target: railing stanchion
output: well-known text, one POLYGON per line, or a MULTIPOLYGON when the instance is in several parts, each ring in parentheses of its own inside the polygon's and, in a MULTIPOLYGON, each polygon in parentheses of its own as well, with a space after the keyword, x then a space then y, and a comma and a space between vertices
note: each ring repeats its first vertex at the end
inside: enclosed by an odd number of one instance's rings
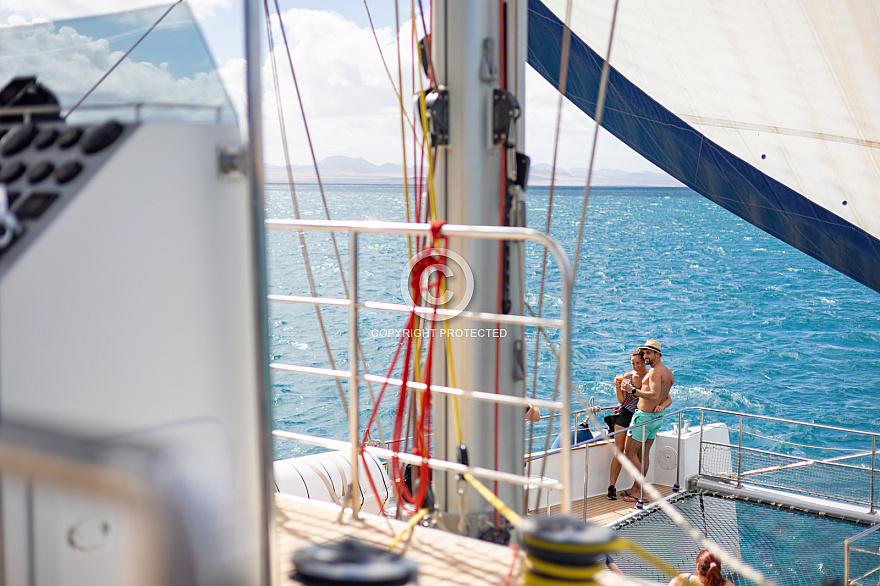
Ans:
POLYGON ((351 302, 349 308, 349 423, 350 441, 352 450, 351 463, 351 486, 350 493, 352 516, 358 518, 360 505, 359 474, 359 454, 360 450, 359 435, 358 362, 357 356, 359 335, 358 330, 358 239, 358 233, 355 229, 349 232, 349 297, 351 302))
POLYGON ((672 489, 674 494, 680 492, 680 482, 681 460, 680 453, 681 455, 681 438, 682 412, 679 412, 678 417, 678 430, 677 437, 676 460, 676 480, 672 489))
POLYGON ((871 464, 871 486, 870 509, 870 513, 874 513, 875 505, 875 472, 876 468, 875 464, 876 450, 876 436, 872 435, 871 464))
MULTIPOLYGON (((585 457, 584 488, 583 493, 583 520, 587 521, 588 486, 589 482, 589 441, 584 445, 585 457)), ((577 427, 575 427, 575 439, 577 432, 577 427)), ((589 422, 589 418, 585 421, 589 422)))
POLYGON ((703 448, 703 438, 704 416, 704 411, 701 407, 700 414, 700 433, 699 446, 698 469, 698 475, 702 475, 703 448))
POLYGON ((738 455, 737 478, 737 488, 741 488, 742 456, 742 446, 743 424, 743 417, 741 414, 739 417, 738 450, 738 455))
MULTIPOLYGON (((574 284, 570 266, 561 252, 557 259, 561 274, 563 304, 561 310, 561 317, 563 322, 560 333, 560 345, 558 355, 560 384, 563 389, 562 397, 563 401, 563 414, 562 421, 571 420, 571 399, 572 395, 571 374, 571 301, 574 284)), ((562 441, 563 452, 561 466, 562 485, 561 504, 561 514, 566 515, 571 514, 571 500, 572 496, 571 487, 572 480, 571 467, 571 433, 567 430, 563 430, 562 441)))
MULTIPOLYGON (((852 545, 858 541, 866 538, 870 535, 880 530, 880 524, 875 524, 858 534, 847 538, 844 542, 844 574, 843 585, 847 586, 851 583, 850 578, 850 553, 852 550, 852 545)), ((879 568, 875 566, 872 570, 860 576, 855 577, 852 581, 853 584, 861 584, 863 579, 875 573, 879 568)), ((864 553, 869 553, 864 550, 860 550, 864 553)), ((857 549, 856 551, 861 551, 857 549)))
POLYGON ((644 504, 644 486, 646 469, 645 462, 645 447, 647 438, 646 435, 646 427, 643 423, 640 429, 641 433, 641 452, 640 471, 643 478, 643 482, 640 482, 640 493, 639 498, 636 504, 636 509, 642 509, 644 504))

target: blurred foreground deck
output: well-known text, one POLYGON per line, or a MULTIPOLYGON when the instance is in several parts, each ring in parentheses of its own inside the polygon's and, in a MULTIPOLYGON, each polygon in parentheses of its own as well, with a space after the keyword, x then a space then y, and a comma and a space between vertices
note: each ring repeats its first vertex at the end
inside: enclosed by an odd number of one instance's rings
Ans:
MULTIPOLYGON (((418 582, 419 586, 504 584, 506 577, 513 571, 515 576, 520 573, 522 562, 515 549, 425 527, 418 526, 395 547, 394 551, 401 553, 418 565, 418 582)), ((276 496, 277 521, 276 536, 278 583, 282 585, 297 585, 301 583, 291 578, 293 553, 310 542, 323 543, 354 537, 384 550, 405 526, 404 522, 367 515, 356 521, 349 519, 343 524, 339 524, 339 508, 334 505, 285 496, 276 496)), ((511 584, 522 583, 515 580, 511 584)))
MULTIPOLYGON (((418 565, 420 586, 504 584, 512 572, 514 577, 509 584, 522 584, 522 558, 517 556, 516 549, 417 525, 413 532, 393 548, 418 565)), ((337 506, 284 495, 276 495, 277 585, 297 585, 301 583, 291 577, 293 571, 292 554, 310 543, 323 543, 354 537, 384 550, 405 526, 405 522, 367 515, 356 521, 346 516, 340 524, 340 511, 337 506)), ((586 504, 590 521, 605 525, 635 511, 635 504, 621 500, 610 501, 603 495, 590 498, 586 504)), ((583 499, 573 503, 572 513, 580 517, 583 513, 583 499)), ((621 583, 618 576, 603 571, 604 583, 621 583)), ((665 497, 672 493, 671 487, 656 486, 665 497)), ((561 507, 551 506, 551 514, 558 514, 561 507)), ((532 514, 546 514, 546 509, 540 509, 532 514)))

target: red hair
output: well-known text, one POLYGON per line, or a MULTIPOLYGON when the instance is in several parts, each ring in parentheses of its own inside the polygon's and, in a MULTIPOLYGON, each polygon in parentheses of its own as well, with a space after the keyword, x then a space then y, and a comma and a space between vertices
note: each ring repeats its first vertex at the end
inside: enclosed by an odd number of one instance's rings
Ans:
POLYGON ((725 580, 721 574, 721 563, 716 556, 704 548, 697 556, 696 561, 697 577, 702 581, 705 586, 720 586, 724 584, 725 580))

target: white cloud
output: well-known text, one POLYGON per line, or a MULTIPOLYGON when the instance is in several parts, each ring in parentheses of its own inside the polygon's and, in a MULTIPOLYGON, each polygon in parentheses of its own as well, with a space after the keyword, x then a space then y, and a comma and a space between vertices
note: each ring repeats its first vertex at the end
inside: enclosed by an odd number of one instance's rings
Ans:
MULTIPOLYGON (((369 29, 359 27, 336 13, 307 10, 291 10, 283 14, 289 44, 317 158, 340 154, 364 158, 375 163, 402 162, 399 106, 387 74, 382 66, 375 40, 369 29)), ((558 92, 532 70, 527 67, 526 92, 526 151, 535 163, 552 161, 558 92)), ((561 168, 588 167, 594 128, 592 119, 564 100, 558 164, 561 168)), ((276 47, 286 123, 293 141, 291 158, 294 164, 310 163, 309 151, 302 132, 301 116, 284 50, 276 47)), ((657 169, 606 132, 601 131, 595 167, 637 171, 657 169)), ((269 89, 264 97, 266 161, 273 164, 283 164, 274 89, 269 89)), ((393 28, 383 28, 376 32, 395 84, 397 80, 397 53, 393 28)), ((408 115, 413 115, 411 48, 406 44, 401 52, 404 86, 404 102, 408 115)), ((267 63, 263 69, 264 87, 271 88, 271 70, 267 63)), ((401 41, 407 43, 411 24, 401 25, 401 41)), ((274 33, 276 45, 282 41, 276 24, 274 33)), ((408 161, 411 165, 411 147, 407 147, 408 161)))
POLYGON ((246 120, 246 60, 242 58, 230 60, 222 67, 217 70, 222 83, 229 97, 233 107, 238 116, 240 121, 246 120))
MULTIPOLYGON (((48 25, 7 30, 0 38, 0 79, 8 79, 18 75, 36 74, 40 81, 60 98, 63 106, 71 106, 120 59, 124 52, 111 50, 108 42, 103 39, 96 40, 79 33, 71 26, 48 25)), ((188 76, 176 76, 164 64, 128 58, 104 81, 90 98, 92 103, 156 102, 219 105, 225 102, 217 77, 212 72, 195 73, 188 76)))
MULTIPOLYGON (((122 4, 117 0, 0 0, 0 18, 8 18, 12 15, 22 19, 27 23, 37 19, 59 20, 84 17, 138 9, 157 6, 157 0, 127 0, 122 4)), ((209 16, 220 10, 226 9, 239 3, 231 0, 187 0, 189 5, 197 17, 209 16)))
MULTIPOLYGON (((336 12, 299 9, 284 11, 284 23, 317 159, 338 154, 366 159, 375 163, 402 162, 399 104, 383 65, 371 29, 358 26, 336 12)), ((534 71, 527 67, 526 92, 526 150, 535 164, 552 162, 557 102, 557 92, 534 71)), ((118 0, 0 0, 0 19, 16 25, 37 18, 59 19, 119 10, 118 0)), ((277 21, 273 16, 273 30, 286 122, 290 137, 293 164, 310 163, 310 153, 304 135, 300 111, 277 21)), ((594 122, 565 100, 558 163, 561 168, 588 166, 594 122)), ((263 63, 265 160, 270 164, 284 163, 269 59, 263 63)), ((635 171, 656 169, 603 130, 600 137, 595 168, 614 168, 635 171)), ((240 6, 230 0, 190 0, 190 5, 198 21, 240 32, 240 6)), ((137 74, 153 80, 157 95, 191 96, 198 93, 206 80, 175 80, 156 66, 153 70, 140 63, 137 74)), ((219 74, 242 121, 244 112, 244 61, 237 57, 220 64, 219 74)), ((59 80, 75 81, 79 76, 106 66, 110 55, 88 57, 80 55, 78 60, 67 56, 54 68, 59 80)), ((401 25, 404 102, 407 113, 412 116, 412 71, 409 22, 401 25)), ((397 81, 397 50, 393 26, 375 31, 396 85, 397 81)), ((155 5, 155 0, 130 0, 124 9, 155 5)), ((242 40, 224 35, 218 38, 226 45, 241 45, 242 40)), ((135 71, 116 77, 120 81, 135 71)), ((411 147, 406 150, 411 165, 411 147)))
MULTIPOLYGON (((399 102, 394 88, 382 64, 373 34, 335 13, 309 10, 291 10, 283 14, 289 47, 316 155, 319 160, 330 155, 360 156, 374 163, 401 162, 399 102)), ((294 164, 310 163, 310 155, 304 134, 301 114, 279 28, 275 22, 273 35, 286 125, 293 142, 291 157, 294 164)), ((262 72, 266 92, 264 98, 266 161, 273 164, 281 164, 280 132, 271 67, 267 59, 262 72)), ((397 70, 397 52, 393 29, 377 29, 379 43, 393 73, 397 70)), ((411 116, 412 75, 411 50, 407 44, 401 55, 404 74, 404 105, 411 116)), ((401 38, 402 44, 408 41, 409 24, 403 24, 401 38)))

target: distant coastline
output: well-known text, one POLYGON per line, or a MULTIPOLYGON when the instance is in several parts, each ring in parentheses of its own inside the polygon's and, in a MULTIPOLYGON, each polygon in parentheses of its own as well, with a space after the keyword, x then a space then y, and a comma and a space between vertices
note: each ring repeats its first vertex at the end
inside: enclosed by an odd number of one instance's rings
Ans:
MULTIPOLYGON (((401 182, 402 170, 400 165, 390 164, 376 165, 361 158, 353 158, 342 156, 332 156, 318 162, 322 184, 393 184, 401 182)), ((681 183, 663 172, 631 172, 609 169, 594 170, 592 185, 597 186, 630 187, 684 187, 681 183)), ((557 169, 555 183, 559 186, 583 186, 586 182, 587 168, 574 168, 572 169, 557 169)), ((545 164, 536 164, 529 171, 529 185, 536 186, 550 185, 552 166, 545 164)), ((294 165, 291 169, 295 183, 301 184, 313 184, 318 182, 312 165, 294 165)), ((264 178, 267 183, 288 183, 288 174, 284 166, 272 165, 264 165, 264 178)), ((408 175, 412 178, 412 168, 408 175)))

